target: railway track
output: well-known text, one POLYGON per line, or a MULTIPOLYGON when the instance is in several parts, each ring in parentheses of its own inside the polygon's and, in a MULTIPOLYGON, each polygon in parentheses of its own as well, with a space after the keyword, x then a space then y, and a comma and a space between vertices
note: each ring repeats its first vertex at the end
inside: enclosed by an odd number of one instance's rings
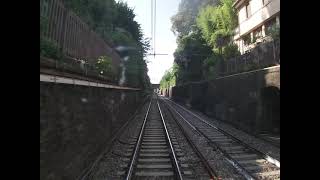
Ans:
POLYGON ((181 150, 173 132, 170 126, 165 122, 157 98, 153 96, 147 111, 138 137, 133 137, 128 147, 127 157, 123 159, 124 164, 118 174, 124 179, 194 179, 192 170, 188 167, 188 163, 184 159, 182 150, 181 150))
POLYGON ((229 163, 237 169, 239 173, 243 175, 247 179, 280 179, 280 162, 264 153, 257 150, 258 149, 253 148, 235 137, 198 116, 187 109, 172 101, 168 100, 162 98, 169 108, 173 113, 177 113, 181 118, 184 121, 193 129, 195 130, 209 141, 209 142, 223 153, 229 163))
POLYGON ((262 134, 258 134, 257 137, 269 143, 270 143, 275 146, 279 148, 280 148, 280 136, 276 135, 274 135, 266 133, 260 133, 262 134))

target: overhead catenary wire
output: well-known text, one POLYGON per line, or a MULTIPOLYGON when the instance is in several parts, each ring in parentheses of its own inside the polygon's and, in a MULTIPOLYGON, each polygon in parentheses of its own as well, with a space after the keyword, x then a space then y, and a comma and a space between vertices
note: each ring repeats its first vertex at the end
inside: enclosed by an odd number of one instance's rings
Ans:
POLYGON ((153 0, 151 0, 151 17, 150 15, 151 19, 151 41, 152 39, 151 50, 153 47, 153 35, 154 37, 153 30, 153 26, 154 28, 153 23, 153 18, 154 20, 153 13, 153 0))
POLYGON ((150 42, 150 48, 152 52, 147 54, 148 55, 153 55, 155 59, 156 54, 157 55, 169 55, 167 54, 163 54, 165 53, 159 54, 157 54, 156 51, 156 11, 157 7, 156 0, 151 0, 151 36, 150 40, 153 42, 150 42))
POLYGON ((153 20, 154 24, 154 35, 153 40, 154 46, 153 44, 154 53, 155 55, 156 48, 155 44, 156 46, 156 0, 154 0, 154 22, 153 20))

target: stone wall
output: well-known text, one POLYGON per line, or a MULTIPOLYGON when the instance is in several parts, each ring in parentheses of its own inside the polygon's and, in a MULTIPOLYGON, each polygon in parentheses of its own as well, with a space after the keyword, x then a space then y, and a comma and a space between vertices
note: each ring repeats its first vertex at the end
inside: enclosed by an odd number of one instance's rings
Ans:
POLYGON ((172 89, 172 98, 175 100, 217 119, 231 123, 240 128, 254 132, 258 132, 263 130, 268 131, 272 131, 275 129, 281 130, 278 124, 280 113, 279 107, 280 101, 280 65, 269 69, 265 69, 222 77, 209 81, 198 83, 191 83, 180 86, 177 86, 172 89))
POLYGON ((132 116, 138 106, 141 102, 141 91, 120 90, 61 84, 56 84, 52 83, 40 82, 40 179, 45 180, 66 180, 78 178, 85 168, 91 165, 97 157, 106 147, 111 137, 116 131, 120 127, 132 116))

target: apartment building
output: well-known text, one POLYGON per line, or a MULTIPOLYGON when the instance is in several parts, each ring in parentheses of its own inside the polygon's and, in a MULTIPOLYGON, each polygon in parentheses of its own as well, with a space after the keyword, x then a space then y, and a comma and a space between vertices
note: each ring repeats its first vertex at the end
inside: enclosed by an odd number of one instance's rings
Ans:
POLYGON ((270 32, 271 28, 278 24, 280 28, 280 0, 236 0, 233 6, 236 10, 238 15, 238 21, 239 25, 235 30, 234 41, 238 46, 241 53, 242 54, 254 47, 259 43, 264 41, 268 39, 270 32))

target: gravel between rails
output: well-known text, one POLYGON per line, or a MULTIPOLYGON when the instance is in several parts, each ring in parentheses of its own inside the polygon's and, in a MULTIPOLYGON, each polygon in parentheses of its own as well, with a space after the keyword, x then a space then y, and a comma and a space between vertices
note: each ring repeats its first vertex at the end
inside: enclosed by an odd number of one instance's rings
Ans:
POLYGON ((111 180, 124 179, 120 177, 118 173, 121 168, 121 164, 123 164, 123 162, 122 158, 124 158, 124 154, 128 148, 128 144, 132 138, 136 138, 139 134, 140 128, 143 122, 145 113, 146 113, 148 106, 149 103, 145 103, 141 109, 123 131, 122 133, 117 139, 114 143, 111 148, 108 152, 104 154, 100 161, 97 164, 97 165, 90 174, 87 179, 90 180, 111 180))
POLYGON ((193 172, 194 179, 206 179, 206 180, 210 179, 210 177, 206 171, 203 165, 197 155, 193 150, 186 138, 181 131, 179 127, 168 111, 164 104, 159 101, 160 106, 163 113, 163 115, 167 125, 169 125, 174 133, 178 143, 184 155, 185 161, 193 172))
MULTIPOLYGON (((260 139, 253 136, 230 125, 224 122, 216 120, 217 119, 211 118, 196 110, 185 107, 187 106, 182 106, 185 108, 194 113, 203 119, 222 129, 227 132, 236 137, 240 140, 251 146, 264 153, 280 161, 280 148, 273 145, 272 144, 260 139)), ((172 105, 172 102, 168 101, 171 105, 172 105)))
MULTIPOLYGON (((203 137, 190 128, 190 126, 182 120, 180 116, 173 111, 172 112, 174 117, 178 120, 181 125, 186 131, 191 140, 198 148, 203 155, 203 156, 207 158, 209 164, 216 172, 221 179, 240 179, 238 180, 245 179, 245 178, 237 172, 237 170, 226 160, 224 155, 219 151, 217 150, 215 146, 211 144, 203 137)), ((201 179, 201 171, 197 170, 196 166, 202 165, 200 161, 200 159, 197 165, 197 163, 194 164, 195 172, 198 172, 199 179, 201 179)), ((165 112, 165 114, 169 114, 167 108, 163 108, 165 112)), ((189 148, 183 148, 186 149, 191 149, 190 145, 189 144, 189 148)), ((187 146, 187 142, 183 143, 187 146)), ((161 104, 165 105, 165 102, 161 104)), ((183 134, 181 133, 177 133, 177 135, 179 134, 183 134)), ((196 156, 195 152, 193 156, 196 156)), ((166 107, 171 108, 167 106, 166 104, 166 107)))

